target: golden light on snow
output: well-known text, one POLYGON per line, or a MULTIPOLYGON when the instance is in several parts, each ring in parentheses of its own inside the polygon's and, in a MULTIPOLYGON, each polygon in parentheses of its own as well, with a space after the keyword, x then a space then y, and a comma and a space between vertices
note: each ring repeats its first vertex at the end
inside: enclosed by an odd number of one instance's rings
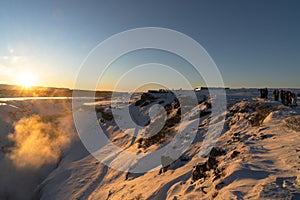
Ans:
POLYGON ((18 79, 18 84, 24 88, 28 89, 29 88, 35 85, 36 85, 36 79, 34 75, 30 73, 23 73, 25 74, 21 74, 18 79))

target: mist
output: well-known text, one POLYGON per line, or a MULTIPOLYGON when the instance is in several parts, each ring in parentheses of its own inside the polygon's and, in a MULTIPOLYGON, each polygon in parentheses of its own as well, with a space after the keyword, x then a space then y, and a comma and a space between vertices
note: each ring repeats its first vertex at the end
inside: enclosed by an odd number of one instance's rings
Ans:
MULTIPOLYGON (((0 163, 0 199, 32 199, 36 188, 57 165, 63 155, 63 150, 69 146, 71 138, 64 126, 60 120, 55 122, 44 119, 38 115, 33 115, 29 117, 23 118, 14 123, 14 133, 9 133, 8 138, 11 144, 9 149, 0 163)), ((66 124, 66 119, 62 122, 66 124)))

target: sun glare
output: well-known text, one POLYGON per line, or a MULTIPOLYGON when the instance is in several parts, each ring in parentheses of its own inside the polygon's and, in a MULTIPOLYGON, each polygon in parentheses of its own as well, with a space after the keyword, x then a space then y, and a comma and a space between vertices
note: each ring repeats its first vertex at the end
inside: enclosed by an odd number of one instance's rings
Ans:
POLYGON ((34 75, 29 73, 24 73, 26 74, 21 74, 19 77, 18 82, 19 82, 18 84, 24 88, 28 89, 29 88, 35 85, 36 83, 36 81, 34 75))

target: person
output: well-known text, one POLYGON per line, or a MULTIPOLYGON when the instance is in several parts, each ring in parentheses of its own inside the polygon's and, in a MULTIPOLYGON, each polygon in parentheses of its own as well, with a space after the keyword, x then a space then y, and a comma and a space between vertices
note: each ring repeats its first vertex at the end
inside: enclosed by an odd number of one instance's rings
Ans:
POLYGON ((260 94, 260 98, 264 98, 263 95, 264 97, 263 90, 261 87, 259 90, 260 94))
POLYGON ((291 106, 292 100, 292 92, 291 91, 287 91, 286 104, 287 106, 291 106))
POLYGON ((279 101, 279 90, 277 89, 276 88, 273 92, 274 96, 274 100, 277 101, 279 101))
POLYGON ((280 93, 281 101, 284 105, 284 90, 281 90, 280 93))
POLYGON ((282 102, 284 105, 288 105, 288 91, 283 91, 283 98, 282 102))
POLYGON ((297 97, 295 93, 292 93, 291 96, 291 107, 297 107, 297 97))
POLYGON ((268 99, 268 89, 267 88, 263 89, 265 90, 265 98, 268 99))
POLYGON ((266 98, 267 100, 268 93, 268 89, 266 88, 262 88, 258 90, 260 91, 261 98, 266 98))

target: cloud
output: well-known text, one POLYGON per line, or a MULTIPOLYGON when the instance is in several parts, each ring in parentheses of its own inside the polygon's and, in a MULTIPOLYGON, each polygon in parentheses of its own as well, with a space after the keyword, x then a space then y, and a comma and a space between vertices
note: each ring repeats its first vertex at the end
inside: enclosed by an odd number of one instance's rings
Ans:
POLYGON ((0 61, 4 62, 8 62, 13 64, 15 63, 22 62, 26 61, 26 57, 22 56, 8 55, 10 56, 0 56, 0 61))
POLYGON ((0 60, 9 60, 9 56, 0 56, 0 60))

